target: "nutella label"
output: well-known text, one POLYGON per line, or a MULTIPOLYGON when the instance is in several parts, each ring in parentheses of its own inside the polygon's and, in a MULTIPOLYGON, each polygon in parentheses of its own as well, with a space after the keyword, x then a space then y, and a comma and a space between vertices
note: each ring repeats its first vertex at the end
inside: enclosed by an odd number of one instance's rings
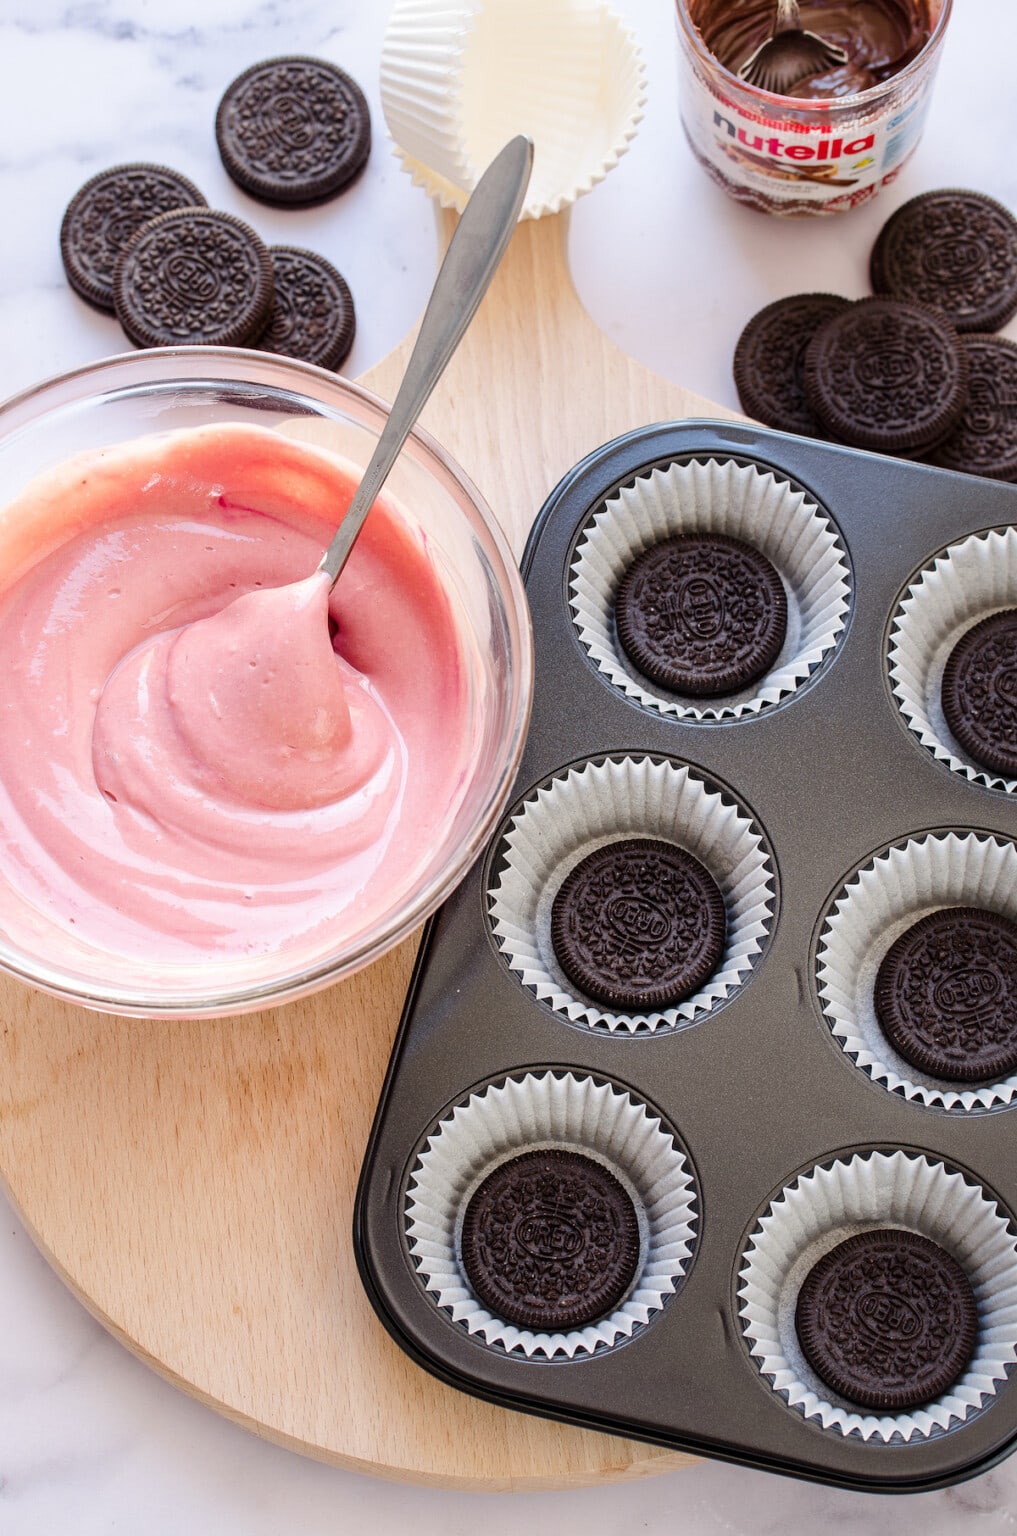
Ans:
POLYGON ((804 204, 855 206, 894 178, 920 137, 930 95, 931 78, 923 81, 907 99, 852 119, 843 112, 843 101, 829 121, 786 120, 752 113, 702 79, 686 57, 681 56, 681 110, 684 127, 696 154, 733 191, 763 205, 804 204))

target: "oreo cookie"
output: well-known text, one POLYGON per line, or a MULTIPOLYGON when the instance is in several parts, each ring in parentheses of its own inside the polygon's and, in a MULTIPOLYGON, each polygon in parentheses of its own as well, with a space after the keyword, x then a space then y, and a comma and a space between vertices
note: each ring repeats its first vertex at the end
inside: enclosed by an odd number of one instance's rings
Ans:
POLYGON ((927 461, 941 467, 1004 481, 1017 481, 1017 345, 1000 337, 987 335, 971 335, 964 338, 969 362, 969 384, 967 402, 959 423, 951 435, 926 455, 927 461))
POLYGON ((332 198, 359 174, 368 159, 371 143, 370 109, 361 89, 345 72, 326 60, 303 56, 288 56, 264 61, 248 68, 229 85, 220 102, 215 121, 216 140, 224 166, 233 180, 250 195, 270 204, 303 206, 332 198))
POLYGON ((750 416, 774 429, 815 437, 824 437, 823 429, 807 401, 804 382, 804 357, 809 342, 822 324, 849 307, 850 300, 823 292, 787 296, 768 305, 749 320, 736 343, 733 366, 734 377, 741 405, 750 416))
POLYGON ((947 725, 960 746, 976 763, 1008 778, 1017 778, 1017 608, 995 612, 970 628, 955 645, 947 659, 941 685, 941 702, 947 725))
POLYGON ((230 214, 206 209, 184 209, 162 214, 141 226, 116 261, 113 289, 116 312, 127 335, 136 345, 151 347, 200 344, 215 345, 243 345, 253 340, 264 329, 273 298, 273 267, 267 247, 247 224, 230 214))
POLYGON ((753 683, 773 665, 785 640, 788 601, 779 574, 765 556, 748 544, 725 535, 693 534, 665 539, 643 551, 625 571, 616 593, 615 614, 619 643, 633 666, 657 686, 675 693, 710 697, 737 692, 753 683))
POLYGON ((978 1306, 963 1268, 935 1242, 909 1231, 888 1228, 861 1232, 838 1245, 816 1263, 801 1286, 796 1307, 796 1330, 806 1360, 825 1384, 846 1400, 879 1412, 900 1412, 938 1399, 958 1380, 972 1356, 978 1332, 978 1306))
POLYGON ((479 1186, 468 1203, 462 1227, 461 1252, 463 1267, 476 1296, 494 1315, 520 1327, 546 1334, 586 1327, 613 1311, 623 1300, 636 1278, 641 1247, 635 1206, 617 1178, 598 1161, 567 1149, 526 1152, 499 1165, 479 1186))
POLYGON ((698 991, 720 963, 726 939, 726 912, 722 893, 707 869, 687 851, 660 839, 633 838, 602 845, 579 862, 564 878, 552 903, 551 942, 561 970, 582 993, 605 1006, 626 1011, 645 1011, 666 1007, 698 991))
POLYGON ((991 332, 1000 329, 1017 311, 1017 221, 1007 209, 989 197, 973 191, 948 189, 921 194, 900 207, 883 226, 870 257, 870 273, 873 289, 877 293, 922 302, 945 314, 959 332, 991 332))
POLYGON ((895 941, 880 964, 875 984, 874 1003, 881 1028, 897 1053, 916 1068, 944 1080, 975 1083, 999 1080, 1017 1068, 1017 926, 993 911, 967 907, 939 909, 917 922, 895 941))
POLYGON ((206 199, 188 179, 172 169, 155 164, 137 163, 115 166, 92 177, 77 192, 66 209, 60 231, 60 250, 67 278, 76 293, 93 306, 113 313, 113 273, 116 259, 139 227, 156 215, 182 207, 205 207, 206 199))
POLYGON ((267 326, 255 343, 258 349, 299 359, 329 369, 338 369, 348 355, 354 341, 356 326, 352 294, 345 280, 335 267, 316 253, 292 247, 270 246, 274 275, 274 299, 267 326))
POLYGON ((805 351, 805 386, 809 403, 830 437, 852 446, 890 454, 907 454, 938 444, 959 424, 966 402, 968 386, 968 355, 954 327, 940 313, 920 304, 879 297, 861 299, 821 326, 805 351))

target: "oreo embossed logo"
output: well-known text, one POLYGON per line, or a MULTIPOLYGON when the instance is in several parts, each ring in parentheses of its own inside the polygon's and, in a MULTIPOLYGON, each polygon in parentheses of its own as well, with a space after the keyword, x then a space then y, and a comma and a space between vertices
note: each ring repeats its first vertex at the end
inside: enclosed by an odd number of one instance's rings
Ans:
POLYGON ((623 939, 634 943, 656 945, 664 942, 671 936, 672 924, 668 916, 648 898, 639 894, 622 894, 610 898, 605 907, 605 916, 609 924, 623 939))
POLYGON ((693 635, 701 639, 710 639, 719 634, 725 623, 725 604, 715 586, 705 577, 694 577, 682 585, 677 606, 678 615, 693 635))
POLYGON ((161 273, 164 289, 184 300, 192 299, 200 303, 206 303, 215 298, 219 287, 219 278, 214 268, 200 255, 184 252, 168 255, 162 266, 161 273))
POLYGON ((923 1326, 922 1320, 915 1308, 902 1298, 887 1291, 872 1289, 861 1294, 854 1307, 859 1323, 876 1337, 892 1342, 907 1341, 915 1338, 921 1333, 923 1326))
POLYGON ((317 131, 315 120, 304 104, 292 94, 286 93, 277 96, 269 102, 261 118, 261 125, 265 134, 285 149, 301 150, 314 143, 317 131))
POLYGON ((585 1247, 585 1238, 582 1232, 555 1209, 543 1209, 525 1216, 516 1224, 514 1236, 519 1245, 536 1258, 549 1262, 562 1258, 572 1258, 585 1247))
POLYGON ((935 241, 925 248, 923 255, 924 271, 930 279, 949 285, 963 282, 980 271, 985 264, 985 248, 969 239, 949 237, 935 241))
POLYGON ((919 363, 914 353, 903 346, 887 342, 873 347, 871 351, 859 355, 855 365, 856 377, 868 389, 895 391, 917 379, 919 372, 919 363))
POLYGON ((969 967, 953 973, 934 986, 932 993, 934 1003, 945 1012, 960 1014, 976 1013, 1000 996, 1002 988, 1001 978, 998 974, 986 968, 969 967))

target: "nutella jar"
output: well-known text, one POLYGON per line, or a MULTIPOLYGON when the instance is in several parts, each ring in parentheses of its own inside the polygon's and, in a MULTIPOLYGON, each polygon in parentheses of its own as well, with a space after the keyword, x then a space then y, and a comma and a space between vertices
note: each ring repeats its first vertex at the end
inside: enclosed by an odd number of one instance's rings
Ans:
POLYGON ((737 73, 772 32, 776 0, 676 0, 680 75, 680 107, 683 125, 694 153, 709 174, 733 197, 767 212, 787 215, 836 213, 869 200, 896 177, 918 142, 926 115, 952 0, 802 0, 800 25, 842 50, 845 60, 799 82, 789 95, 775 95, 744 82, 737 73))

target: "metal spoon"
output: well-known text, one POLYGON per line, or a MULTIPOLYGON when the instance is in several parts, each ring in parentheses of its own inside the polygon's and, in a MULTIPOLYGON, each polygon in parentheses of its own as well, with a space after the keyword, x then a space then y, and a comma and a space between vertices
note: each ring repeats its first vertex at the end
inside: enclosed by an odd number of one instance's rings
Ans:
POLYGON ((786 95, 804 79, 846 62, 847 55, 844 49, 801 27, 799 0, 776 0, 776 12, 772 34, 750 56, 738 70, 739 77, 751 85, 773 94, 786 95))
POLYGON ((464 334, 507 247, 521 209, 533 161, 533 142, 522 134, 509 142, 485 171, 466 204, 439 270, 407 368, 376 448, 347 511, 319 565, 335 585, 369 511, 418 416, 464 334))

